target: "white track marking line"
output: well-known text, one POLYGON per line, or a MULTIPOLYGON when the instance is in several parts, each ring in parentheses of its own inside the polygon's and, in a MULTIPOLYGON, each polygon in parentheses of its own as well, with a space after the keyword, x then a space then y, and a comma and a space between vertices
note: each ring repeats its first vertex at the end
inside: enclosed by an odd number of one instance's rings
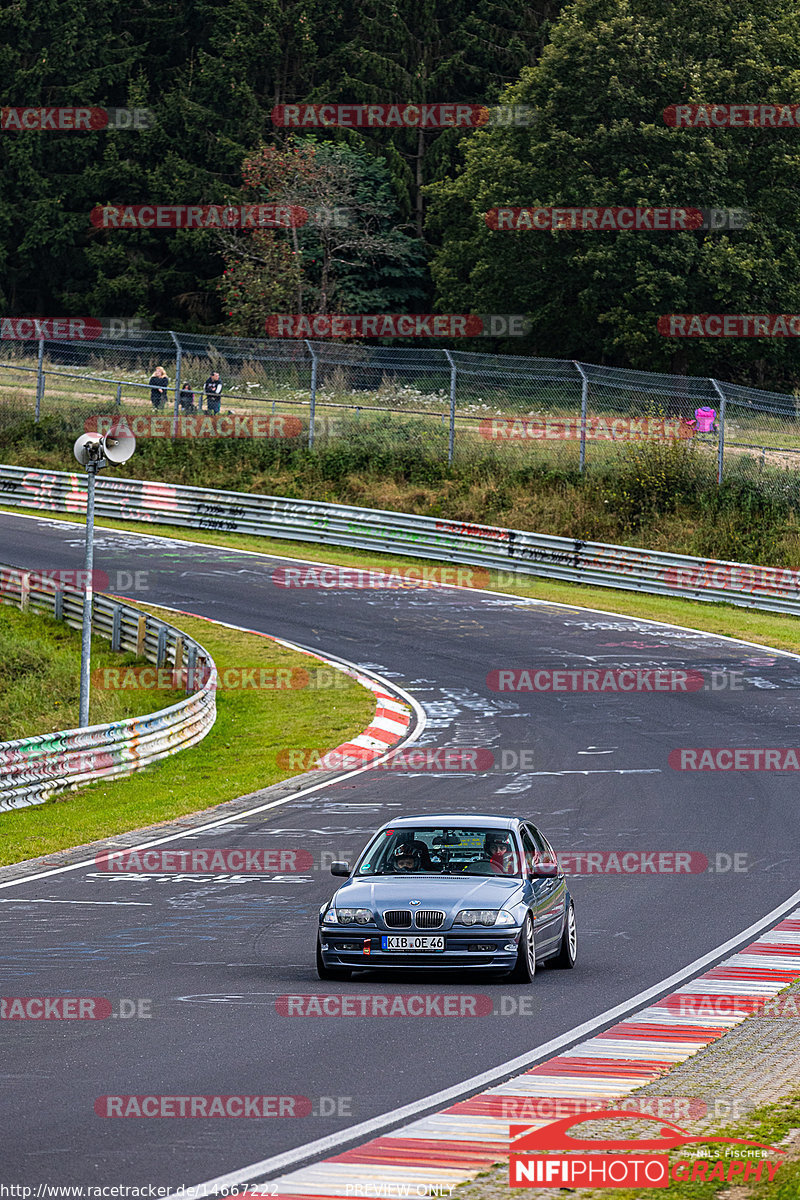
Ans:
MULTIPOLYGON (((487 1085, 532 1065, 581 1040, 599 1028, 633 1012, 654 998, 675 990, 675 985, 696 975, 743 944, 751 941, 758 933, 778 921, 800 903, 800 889, 788 899, 741 932, 673 974, 618 1005, 526 1053, 450 1087, 336 1133, 193 1186, 192 1195, 197 1200, 219 1189, 273 1175, 292 1165, 320 1157, 329 1151, 400 1123, 419 1114, 482 1090, 487 1085)), ((176 1197, 176 1193, 170 1193, 164 1200, 176 1197)))

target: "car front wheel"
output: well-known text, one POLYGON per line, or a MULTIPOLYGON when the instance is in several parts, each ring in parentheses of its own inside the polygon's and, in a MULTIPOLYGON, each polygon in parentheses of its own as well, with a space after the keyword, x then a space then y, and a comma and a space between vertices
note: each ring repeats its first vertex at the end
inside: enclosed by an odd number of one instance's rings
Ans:
POLYGON ((318 976, 320 980, 349 980, 352 973, 350 969, 344 968, 335 968, 326 966, 323 960, 322 955, 320 941, 318 936, 316 951, 316 967, 318 976))
POLYGON ((529 913, 526 917, 520 936, 516 963, 509 976, 511 982, 529 983, 533 980, 536 969, 536 955, 534 926, 532 917, 529 913))

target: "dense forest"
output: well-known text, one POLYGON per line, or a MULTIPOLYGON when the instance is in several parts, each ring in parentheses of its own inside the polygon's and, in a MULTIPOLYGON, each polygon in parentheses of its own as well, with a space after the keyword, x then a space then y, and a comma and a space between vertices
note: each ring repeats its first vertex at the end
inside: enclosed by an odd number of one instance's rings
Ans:
POLYGON ((661 335, 657 318, 670 313, 799 313, 798 229, 800 214, 800 126, 788 121, 778 127, 669 124, 665 112, 676 105, 790 105, 800 82, 800 8, 791 0, 697 0, 691 7, 667 0, 539 0, 534 5, 513 0, 341 0, 333 5, 314 0, 143 0, 138 4, 19 0, 0 4, 0 59, 6 108, 82 106, 146 111, 140 128, 18 129, 7 117, 0 124, 0 315, 139 317, 153 327, 261 336, 270 313, 516 313, 530 317, 530 334, 513 340, 470 342, 473 349, 573 358, 660 370, 720 375, 765 386, 787 387, 796 381, 794 337, 678 338, 661 335), (274 123, 281 106, 340 104, 517 106, 534 115, 528 122, 464 128, 284 126, 274 123), (485 214, 501 206, 622 206, 733 210, 748 215, 734 227, 661 229, 493 228, 485 214), (106 228, 89 215, 111 205, 301 205, 310 218, 297 228, 106 228))

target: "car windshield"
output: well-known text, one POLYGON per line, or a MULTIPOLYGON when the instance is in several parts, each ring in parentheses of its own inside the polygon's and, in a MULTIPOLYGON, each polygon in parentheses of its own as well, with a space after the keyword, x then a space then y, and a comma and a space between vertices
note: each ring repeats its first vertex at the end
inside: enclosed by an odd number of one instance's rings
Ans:
POLYGON ((520 864, 513 830, 481 827, 421 827, 386 828, 378 834, 363 855, 355 873, 359 876, 422 874, 471 875, 519 877, 520 864))

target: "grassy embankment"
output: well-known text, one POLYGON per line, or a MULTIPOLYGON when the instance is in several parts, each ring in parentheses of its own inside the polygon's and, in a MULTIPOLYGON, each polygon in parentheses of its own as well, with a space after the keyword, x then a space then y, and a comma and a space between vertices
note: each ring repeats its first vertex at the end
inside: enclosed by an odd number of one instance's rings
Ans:
MULTIPOLYGON (((0 866, 191 813, 256 790, 294 774, 279 759, 280 751, 297 747, 332 748, 364 729, 374 713, 374 695, 340 672, 313 672, 314 660, 280 646, 268 638, 242 633, 202 620, 139 605, 178 626, 207 647, 220 671, 257 668, 268 673, 301 669, 323 682, 337 679, 336 688, 295 687, 278 690, 238 688, 217 691, 217 720, 211 732, 196 746, 122 780, 97 783, 76 792, 63 793, 44 805, 0 813, 0 866)), ((5 604, 0 610, 0 711, 5 739, 77 725, 79 634, 44 616, 18 613, 5 604)), ((182 698, 183 693, 156 691, 104 691, 93 689, 90 718, 93 724, 162 708, 182 698)), ((112 654, 106 643, 94 638, 93 670, 133 662, 133 656, 112 654)))

